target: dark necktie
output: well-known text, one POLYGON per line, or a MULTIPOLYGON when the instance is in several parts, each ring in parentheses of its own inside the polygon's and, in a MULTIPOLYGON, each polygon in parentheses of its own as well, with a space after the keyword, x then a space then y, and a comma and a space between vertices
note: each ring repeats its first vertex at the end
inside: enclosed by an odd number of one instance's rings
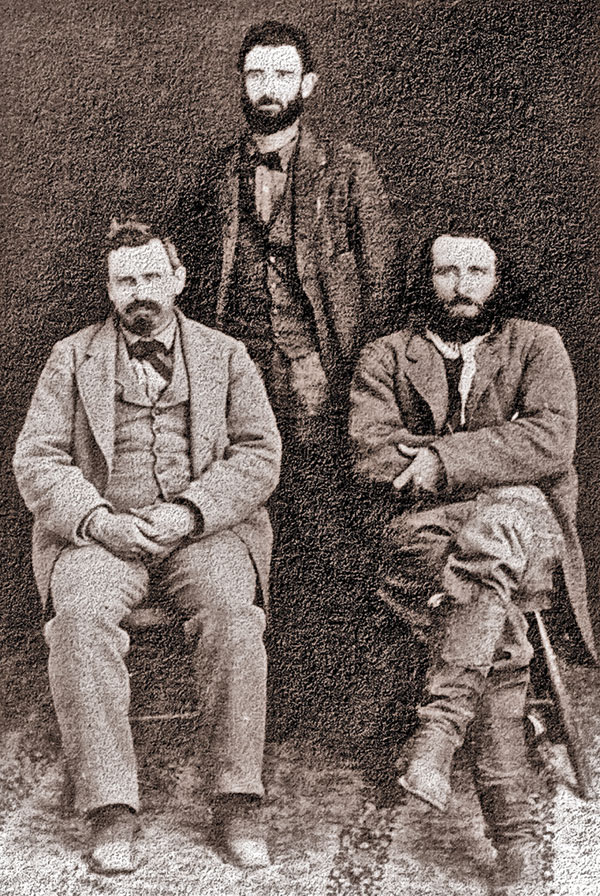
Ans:
POLYGON ((264 153, 257 153, 252 156, 252 161, 255 166, 264 166, 271 170, 278 171, 283 171, 280 155, 275 151, 264 153))
POLYGON ((134 343, 127 346, 130 358, 135 358, 139 360, 147 360, 168 384, 171 380, 173 368, 173 362, 172 351, 169 351, 164 344, 156 340, 145 340, 141 339, 134 343))

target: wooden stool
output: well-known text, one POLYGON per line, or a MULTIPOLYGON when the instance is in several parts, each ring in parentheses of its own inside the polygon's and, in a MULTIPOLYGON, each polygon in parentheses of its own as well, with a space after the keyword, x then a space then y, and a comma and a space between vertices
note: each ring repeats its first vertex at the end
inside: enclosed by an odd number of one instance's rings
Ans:
POLYGON ((559 662, 552 645, 543 617, 543 612, 552 610, 556 591, 532 596, 522 608, 530 622, 530 638, 536 651, 531 664, 531 682, 526 714, 535 716, 540 712, 546 720, 549 714, 551 721, 561 732, 575 776, 579 796, 585 800, 596 799, 592 773, 575 716, 570 696, 561 673, 559 662))

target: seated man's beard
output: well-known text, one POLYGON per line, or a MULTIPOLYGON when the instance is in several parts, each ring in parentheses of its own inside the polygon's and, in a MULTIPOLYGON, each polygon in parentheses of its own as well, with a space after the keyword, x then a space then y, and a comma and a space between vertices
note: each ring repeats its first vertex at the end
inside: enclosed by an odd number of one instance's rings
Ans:
POLYGON ((156 318, 161 310, 160 305, 150 300, 135 300, 126 307, 123 312, 118 313, 119 320, 126 329, 135 335, 145 337, 151 334, 156 322, 156 318))
MULTIPOLYGON (((256 107, 250 100, 244 91, 242 97, 242 110, 252 133, 264 135, 274 134, 288 127, 298 119, 304 109, 304 101, 300 94, 288 104, 286 108, 278 112, 267 112, 256 107)), ((266 104, 270 98, 266 97, 261 97, 258 104, 266 104)))
POLYGON ((477 316, 468 318, 451 315, 443 302, 434 297, 431 302, 430 311, 427 322, 427 326, 445 341, 465 343, 477 336, 487 332, 491 329, 497 316, 495 306, 492 300, 481 308, 477 316))

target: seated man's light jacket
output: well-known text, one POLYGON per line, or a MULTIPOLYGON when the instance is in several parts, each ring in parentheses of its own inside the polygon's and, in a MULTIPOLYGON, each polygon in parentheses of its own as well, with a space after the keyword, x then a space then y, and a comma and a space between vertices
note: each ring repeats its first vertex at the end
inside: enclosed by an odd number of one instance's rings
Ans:
MULTIPOLYGON (((399 451, 397 445, 432 446, 444 466, 447 499, 459 501, 483 489, 506 485, 536 485, 545 493, 564 535, 566 549, 562 564, 567 592, 585 644, 592 655, 596 655, 586 596, 585 569, 576 529, 577 479, 573 463, 577 416, 576 389, 571 364, 558 332, 554 328, 519 319, 508 319, 482 341, 476 351, 476 370, 465 407, 465 427, 455 432, 447 431, 448 389, 443 357, 430 339, 416 329, 403 329, 373 342, 363 350, 353 381, 350 435, 356 449, 356 471, 371 482, 390 483, 412 462, 399 451)), ((402 510, 402 496, 394 497, 390 487, 390 499, 402 510)))
MULTIPOLYGON (((15 453, 14 468, 21 492, 34 517, 33 565, 40 594, 46 601, 53 564, 64 545, 86 543, 82 525, 93 508, 110 503, 115 446, 116 390, 124 388, 117 375, 118 329, 111 317, 102 324, 94 324, 56 344, 40 378, 15 453)), ((221 333, 194 322, 177 311, 181 349, 188 379, 179 397, 189 402, 186 440, 189 444, 189 472, 184 489, 174 496, 187 501, 201 513, 204 536, 230 528, 245 542, 258 572, 261 589, 266 596, 272 535, 265 503, 279 479, 280 438, 261 378, 242 344, 221 333)))

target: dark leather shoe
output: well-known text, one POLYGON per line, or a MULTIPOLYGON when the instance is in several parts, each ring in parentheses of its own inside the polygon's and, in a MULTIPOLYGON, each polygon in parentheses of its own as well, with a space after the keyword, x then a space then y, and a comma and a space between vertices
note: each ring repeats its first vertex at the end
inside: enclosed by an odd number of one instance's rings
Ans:
POLYGON ((213 809, 212 838, 215 844, 228 860, 240 867, 248 870, 268 867, 271 863, 265 840, 260 832, 251 802, 242 795, 237 800, 234 796, 220 800, 213 809))
POLYGON ((92 847, 89 857, 89 865, 92 871, 100 874, 111 875, 130 873, 136 870, 133 854, 133 839, 138 827, 136 816, 127 806, 119 805, 104 806, 91 815, 92 829, 92 847))

